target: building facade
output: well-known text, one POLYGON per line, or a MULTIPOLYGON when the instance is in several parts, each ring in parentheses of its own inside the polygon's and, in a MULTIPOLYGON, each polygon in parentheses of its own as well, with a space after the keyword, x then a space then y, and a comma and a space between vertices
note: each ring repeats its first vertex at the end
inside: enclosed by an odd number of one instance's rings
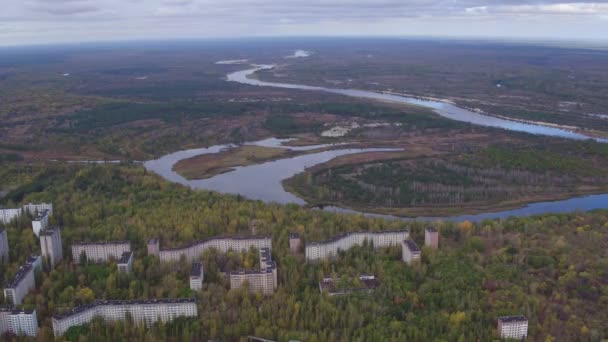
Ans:
POLYGON ((157 238, 151 238, 153 239, 149 239, 147 245, 147 249, 148 255, 160 256, 159 255, 160 250, 159 239, 157 238))
POLYGON ((35 310, 16 310, 10 307, 0 307, 0 336, 6 333, 17 335, 22 335, 34 337, 38 334, 38 324, 36 312, 35 310))
POLYGON ((40 231, 41 231, 47 228, 49 223, 50 212, 47 208, 37 212, 36 216, 32 221, 32 228, 34 233, 38 238, 40 235, 40 231))
POLYGON ((131 273, 132 269, 133 260, 134 256, 134 252, 130 251, 128 252, 124 252, 121 256, 121 257, 117 262, 117 267, 119 272, 128 273, 126 274, 131 273))
POLYGON ((430 227, 430 226, 425 228, 425 246, 430 248, 437 249, 439 246, 439 233, 434 227, 430 227))
POLYGON ((41 265, 40 256, 31 256, 24 265, 20 267, 14 278, 8 283, 4 289, 4 297, 8 303, 14 306, 22 304, 23 298, 28 294, 30 290, 36 288, 35 279, 35 270, 40 269, 41 265))
POLYGON ((379 248, 393 246, 398 246, 401 242, 409 237, 409 233, 406 229, 399 231, 369 232, 354 232, 341 234, 327 241, 306 243, 305 248, 306 259, 309 261, 316 261, 331 258, 336 256, 340 250, 347 250, 357 245, 362 245, 366 242, 370 244, 373 244, 374 248, 379 248))
POLYGON ((8 262, 9 258, 9 251, 8 238, 6 229, 1 229, 0 227, 0 263, 7 262, 8 262))
POLYGON ((403 240, 402 243, 402 260, 407 263, 411 264, 420 260, 421 255, 421 251, 420 249, 413 240, 403 240))
POLYGON ((19 208, 6 208, 4 209, 0 209, 0 223, 7 224, 20 217, 23 211, 19 208))
POLYGON ((110 241, 108 242, 82 242, 76 243, 71 245, 72 257, 75 263, 80 264, 82 255, 85 255, 88 262, 99 263, 107 262, 111 259, 120 259, 125 252, 131 252, 131 245, 129 241, 110 241))
POLYGON ((327 278, 323 278, 319 283, 319 289, 321 293, 326 293, 330 296, 342 295, 351 293, 356 292, 365 292, 369 293, 375 290, 381 283, 378 278, 373 275, 360 275, 359 278, 359 287, 353 287, 352 284, 341 284, 341 279, 327 278))
POLYGON ((136 324, 142 324, 149 325, 158 321, 167 322, 179 317, 198 317, 198 311, 195 299, 191 298, 182 298, 180 299, 165 299, 120 301, 116 300, 98 301, 93 304, 80 306, 67 313, 53 316, 52 322, 54 335, 58 337, 64 334, 70 327, 85 324, 89 322, 96 317, 100 317, 105 321, 125 321, 128 314, 136 324))
POLYGON ((200 262, 193 262, 189 280, 190 282, 190 288, 195 291, 199 291, 202 289, 202 285, 204 280, 204 275, 203 264, 200 262))
POLYGON ((269 248, 262 248, 260 251, 260 270, 244 270, 236 272, 231 272, 229 275, 231 289, 234 288, 240 288, 247 284, 249 285, 249 291, 252 293, 256 293, 260 292, 266 295, 271 295, 278 288, 278 279, 277 266, 271 257, 271 252, 269 248))
MULTIPOLYGON (((222 253, 226 253, 230 250, 241 252, 242 251, 247 251, 252 247, 259 249, 265 248, 272 249, 272 242, 270 237, 255 236, 249 237, 218 237, 199 241, 184 247, 159 250, 159 255, 161 262, 175 262, 180 260, 183 255, 188 262, 192 262, 200 259, 203 252, 208 249, 213 248, 222 253)), ((148 251, 156 249, 155 245, 148 243, 148 251)), ((155 240, 158 244, 158 239, 151 239, 150 241, 155 240)))
POLYGON ((498 318, 498 330, 502 338, 506 338, 523 340, 526 339, 528 331, 528 319, 524 316, 520 315, 518 316, 506 316, 498 318))
POLYGON ((53 205, 50 203, 44 203, 34 204, 31 203, 23 205, 23 210, 33 216, 40 212, 44 210, 48 210, 50 215, 52 216, 53 212, 53 205))
POLYGON ((61 231, 60 227, 54 227, 47 229, 43 230, 40 234, 40 241, 41 245, 42 257, 48 262, 50 267, 53 268, 63 259, 63 253, 61 235, 61 231))
POLYGON ((289 244, 291 253, 296 254, 300 251, 302 242, 301 241, 300 235, 296 233, 291 233, 289 239, 289 244))

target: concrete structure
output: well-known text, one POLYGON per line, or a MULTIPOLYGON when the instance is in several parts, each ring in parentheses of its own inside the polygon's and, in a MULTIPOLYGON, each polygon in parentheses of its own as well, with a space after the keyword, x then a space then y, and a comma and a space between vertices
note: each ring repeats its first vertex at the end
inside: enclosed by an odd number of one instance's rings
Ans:
POLYGON ((53 205, 50 203, 43 203, 35 204, 29 203, 22 206, 23 210, 33 216, 40 212, 44 210, 48 210, 50 215, 52 216, 53 212, 53 205))
MULTIPOLYGON (((265 248, 272 249, 272 242, 270 237, 258 236, 251 236, 249 237, 217 237, 199 241, 183 247, 159 250, 159 255, 161 262, 174 262, 179 261, 183 256, 189 262, 195 261, 200 259, 203 252, 208 249, 214 248, 223 253, 225 253, 231 250, 240 252, 247 251, 252 247, 259 249, 265 248)), ((153 249, 157 248, 149 242, 148 246, 148 250, 153 249)))
POLYGON ((402 243, 402 260, 407 263, 410 264, 414 262, 419 261, 421 256, 421 251, 414 241, 410 240, 403 240, 402 243))
POLYGON ((189 280, 190 282, 190 288, 195 291, 200 291, 202 288, 202 286, 204 279, 203 264, 200 262, 196 262, 192 264, 192 267, 189 280))
POLYGON ((99 263, 107 262, 111 259, 120 259, 124 252, 131 252, 131 245, 129 241, 109 241, 105 242, 79 242, 71 245, 72 257, 75 263, 80 264, 82 255, 85 255, 88 262, 99 263))
POLYGON ((367 243, 373 244, 374 248, 397 246, 405 239, 409 238, 409 232, 406 230, 398 231, 370 232, 354 232, 341 234, 327 241, 306 243, 305 249, 306 259, 309 261, 315 261, 330 258, 336 256, 340 250, 347 250, 357 245, 363 245, 367 240, 367 243))
POLYGON ((35 218, 32 221, 32 228, 34 233, 38 238, 39 236, 41 231, 47 228, 49 223, 50 211, 47 209, 43 209, 45 210, 38 211, 35 218))
POLYGON ((520 315, 518 316, 506 316, 498 318, 498 330, 502 338, 506 338, 523 340, 526 339, 528 330, 528 319, 524 316, 520 315))
POLYGON ((158 238, 153 238, 148 240, 147 249, 148 255, 152 255, 159 256, 160 251, 159 240, 158 238))
POLYGON ((7 262, 8 262, 9 258, 9 249, 7 233, 6 229, 4 229, 0 228, 0 263, 7 262))
POLYGON ((63 253, 61 235, 61 231, 60 227, 53 227, 48 229, 44 230, 40 233, 40 240, 41 246, 42 256, 48 263, 51 268, 54 268, 56 264, 63 260, 63 253))
POLYGON ((58 337, 64 334, 70 327, 85 324, 91 321, 94 317, 99 317, 106 321, 124 321, 128 313, 136 324, 142 324, 149 325, 158 321, 167 322, 179 317, 198 317, 198 312, 195 299, 185 298, 181 299, 165 299, 143 300, 121 301, 116 300, 98 301, 93 304, 80 306, 67 313, 53 316, 52 322, 54 335, 58 337))
POLYGON ((302 243, 300 236, 296 233, 292 233, 290 234, 289 243, 290 249, 293 254, 297 254, 300 251, 302 243))
POLYGON ((377 288, 381 284, 379 280, 373 275, 361 275, 359 279, 361 286, 357 288, 353 288, 352 286, 344 286, 341 284, 339 279, 329 278, 324 278, 319 284, 319 289, 321 293, 326 292, 330 296, 341 295, 356 292, 371 292, 377 288))
POLYGON ((262 248, 260 251, 260 270, 245 270, 237 272, 231 272, 229 275, 231 289, 243 287, 246 283, 249 284, 249 291, 252 293, 256 293, 260 292, 266 295, 270 295, 278 288, 278 276, 276 263, 271 258, 271 252, 269 248, 262 248))
POLYGON ((10 307, 0 307, 0 336, 6 333, 17 335, 24 335, 34 337, 38 334, 38 324, 36 312, 35 310, 16 310, 10 307))
POLYGON ((20 305, 22 302, 24 297, 28 294, 30 290, 36 288, 35 279, 35 270, 40 269, 41 265, 40 256, 31 256, 24 265, 20 267, 13 280, 8 283, 4 289, 4 297, 8 303, 14 306, 20 305))
POLYGON ((132 266, 134 254, 132 251, 128 251, 130 252, 126 252, 122 253, 121 257, 118 261, 117 263, 117 267, 119 272, 130 273, 132 270, 132 266))
POLYGON ((435 249, 439 248, 439 234, 437 230, 433 227, 430 227, 430 226, 425 228, 425 246, 435 249))
POLYGON ((23 211, 19 208, 6 208, 4 209, 0 209, 0 223, 7 224, 20 217, 23 211))

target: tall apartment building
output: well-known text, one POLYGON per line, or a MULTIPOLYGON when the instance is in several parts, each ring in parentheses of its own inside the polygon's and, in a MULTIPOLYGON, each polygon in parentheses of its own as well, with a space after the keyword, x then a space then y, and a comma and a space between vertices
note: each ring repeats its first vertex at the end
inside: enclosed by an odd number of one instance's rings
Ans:
POLYGON ((20 217, 23 211, 19 208, 6 208, 4 209, 0 209, 0 223, 7 224, 16 219, 20 217))
MULTIPOLYGON (((265 248, 272 249, 272 242, 270 237, 258 236, 251 236, 249 237, 217 237, 199 241, 183 247, 159 250, 159 255, 161 262, 174 262, 179 261, 182 256, 189 262, 195 261, 200 259, 203 252, 208 249, 214 248, 223 253, 225 253, 230 250, 237 251, 247 251, 252 247, 259 249, 265 248)), ((154 251, 156 247, 153 243, 151 246, 150 241, 158 239, 151 239, 148 244, 148 251, 154 251)))
POLYGON ((421 256, 421 251, 420 249, 413 240, 403 240, 402 243, 402 260, 407 263, 410 264, 416 261, 419 261, 421 256))
POLYGON ((291 233, 289 239, 289 244, 291 253, 295 254, 299 252, 300 251, 302 242, 299 234, 295 233, 291 233))
POLYGON ((23 205, 23 210, 27 212, 31 215, 35 215, 39 212, 43 211, 44 210, 48 210, 50 215, 52 216, 53 212, 53 205, 50 203, 44 203, 34 204, 31 203, 23 205))
POLYGON ((35 310, 16 310, 10 307, 0 307, 0 336, 6 333, 17 335, 22 335, 34 337, 38 334, 38 324, 36 312, 35 310))
POLYGON ((9 259, 9 249, 7 233, 6 229, 1 229, 0 227, 0 263, 7 262, 9 259))
POLYGON ((202 285, 204 280, 204 276, 203 265, 201 262, 193 262, 189 280, 190 282, 190 288, 195 291, 199 291, 202 289, 202 285))
POLYGON ((151 238, 153 239, 149 239, 147 245, 147 249, 148 255, 152 255, 159 256, 160 250, 159 239, 157 238, 151 238))
POLYGON ((41 265, 40 256, 31 256, 24 265, 20 267, 13 280, 8 283, 4 289, 4 297, 8 303, 14 306, 20 305, 22 302, 24 297, 28 294, 30 290, 36 288, 35 279, 35 270, 40 269, 41 265))
POLYGON ((108 242, 82 242, 76 243, 71 246, 73 261, 78 264, 81 263, 81 256, 85 254, 87 262, 99 263, 106 262, 112 259, 119 259, 126 252, 131 252, 131 245, 129 241, 110 241, 108 242))
POLYGON ((232 272, 229 274, 230 284, 231 288, 238 288, 243 287, 246 283, 249 284, 249 291, 252 293, 256 293, 260 292, 266 295, 270 295, 278 288, 278 277, 276 264, 271 257, 271 252, 269 248, 262 248, 260 251, 260 270, 245 270, 236 272, 232 272))
POLYGON ((52 320, 54 335, 58 337, 64 334, 70 327, 85 324, 91 321, 94 317, 99 317, 106 321, 125 321, 128 313, 135 323, 149 325, 158 321, 167 322, 179 317, 198 317, 198 311, 195 299, 191 298, 183 298, 181 299, 163 299, 122 301, 114 300, 98 301, 93 304, 80 306, 67 313, 59 315, 55 315, 52 320))
POLYGON ((327 241, 306 243, 305 248, 306 259, 309 261, 315 261, 330 258, 336 256, 340 250, 347 250, 357 245, 363 245, 367 240, 367 243, 373 244, 374 248, 379 248, 393 246, 397 246, 405 239, 409 238, 409 232, 406 230, 400 230, 398 231, 370 232, 352 232, 339 235, 327 241))
POLYGON ((127 274, 131 272, 132 270, 132 266, 134 254, 134 252, 130 251, 122 253, 121 257, 117 262, 117 267, 119 272, 127 273, 127 274))
POLYGON ((433 227, 430 227, 430 226, 425 228, 425 246, 435 249, 439 248, 439 234, 437 230, 433 227))
POLYGON ((41 231, 47 228, 49 223, 50 212, 47 208, 37 212, 36 216, 32 221, 32 228, 34 233, 38 238, 39 236, 41 231))
POLYGON ((63 255, 61 235, 61 231, 60 227, 53 227, 43 230, 40 234, 40 240, 41 246, 42 256, 49 264, 52 269, 63 259, 63 255))
POLYGON ((498 331, 500 332, 501 338, 506 338, 523 340, 527 337, 528 329, 528 319, 524 316, 521 315, 517 316, 506 316, 498 318, 498 331))

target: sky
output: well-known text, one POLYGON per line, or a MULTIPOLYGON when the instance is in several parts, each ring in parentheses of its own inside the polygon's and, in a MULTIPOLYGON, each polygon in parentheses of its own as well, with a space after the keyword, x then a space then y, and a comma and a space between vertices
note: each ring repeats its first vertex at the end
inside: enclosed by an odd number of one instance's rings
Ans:
POLYGON ((338 0, 331 1, 318 0, 2 0, 0 14, 0 45, 23 45, 96 41, 188 39, 287 36, 421 36, 577 40, 608 40, 608 1, 580 2, 568 2, 557 0, 338 0))

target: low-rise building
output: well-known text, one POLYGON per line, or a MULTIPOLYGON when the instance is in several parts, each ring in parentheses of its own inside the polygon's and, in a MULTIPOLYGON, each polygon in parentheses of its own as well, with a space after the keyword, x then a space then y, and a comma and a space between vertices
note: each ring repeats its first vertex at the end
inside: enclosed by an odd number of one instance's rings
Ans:
POLYGON ((433 227, 430 226, 425 228, 425 246, 435 249, 439 248, 439 232, 433 227))
POLYGON ((3 208, 5 209, 0 209, 0 223, 7 224, 20 217, 23 211, 19 208, 3 208))
MULTIPOLYGON (((178 262, 183 256, 189 262, 199 260, 204 251, 208 249, 213 248, 224 254, 230 250, 239 252, 243 251, 247 251, 252 247, 259 249, 265 248, 272 249, 272 242, 270 237, 260 236, 250 236, 248 237, 217 237, 199 241, 183 247, 159 250, 159 255, 161 262, 178 262)), ((148 250, 155 249, 154 245, 151 246, 149 241, 148 250)))
POLYGON ((40 212, 44 210, 48 210, 50 215, 52 216, 53 212, 53 205, 50 203, 41 203, 37 204, 29 203, 22 206, 23 210, 33 216, 40 212))
POLYGON ((380 286, 381 282, 373 275, 361 275, 359 278, 360 286, 356 287, 353 287, 352 284, 342 284, 340 279, 328 278, 324 278, 319 284, 319 289, 321 293, 326 292, 329 296, 342 295, 355 292, 371 292, 380 286))
POLYGON ((48 263, 51 268, 54 268, 56 264, 63 260, 63 251, 62 246, 61 231, 60 227, 53 227, 44 230, 40 232, 40 242, 41 246, 42 256, 48 263))
POLYGON ((195 299, 191 298, 183 298, 181 299, 163 299, 123 301, 115 300, 98 301, 93 304, 80 306, 67 313, 53 316, 52 322, 54 335, 58 337, 62 335, 71 327, 86 324, 96 317, 100 317, 105 321, 125 321, 128 314, 136 324, 144 324, 147 326, 158 321, 167 322, 179 317, 198 317, 198 311, 195 299))
POLYGON ((297 233, 291 233, 289 239, 289 244, 291 253, 296 254, 300 251, 302 242, 299 234, 297 233))
POLYGON ((366 242, 373 245, 374 248, 379 248, 393 246, 397 246, 405 239, 409 238, 409 232, 406 230, 400 230, 396 231, 370 232, 352 232, 339 235, 329 240, 320 242, 306 242, 305 249, 306 259, 309 261, 318 261, 336 256, 340 250, 347 250, 357 245, 362 245, 366 242))
POLYGON ((190 288, 195 291, 200 291, 202 288, 202 286, 204 279, 203 264, 200 262, 193 262, 189 280, 190 282, 190 288))
POLYGON ((48 227, 49 222, 50 212, 47 208, 37 212, 36 216, 35 217, 32 221, 32 227, 34 234, 38 237, 40 236, 40 232, 48 227))
POLYGON ((36 312, 35 310, 17 310, 11 307, 0 307, 0 336, 6 333, 17 335, 22 335, 34 337, 38 334, 38 324, 36 312))
POLYGON ((25 264, 21 266, 13 279, 8 283, 4 289, 4 297, 8 303, 14 306, 20 305, 22 302, 24 297, 28 294, 30 290, 36 288, 35 279, 35 270, 41 268, 41 261, 40 256, 31 256, 25 264))
POLYGON ((522 315, 516 316, 504 316, 498 318, 498 330, 502 338, 517 339, 522 340, 526 339, 528 331, 528 318, 522 315))
POLYGON ((4 229, 0 228, 0 263, 7 262, 9 259, 9 251, 8 238, 6 229, 4 229))
POLYGON ((78 264, 82 262, 81 258, 84 254, 88 262, 99 263, 107 262, 111 259, 119 259, 126 252, 131 252, 131 245, 129 241, 109 241, 107 242, 81 242, 72 244, 71 248, 73 261, 78 264))
POLYGON ((132 266, 134 254, 134 252, 130 251, 128 252, 124 252, 121 256, 121 257, 117 262, 117 267, 119 272, 127 273, 127 274, 131 272, 132 270, 132 266))
POLYGON ((410 264, 414 262, 419 261, 421 256, 421 250, 413 240, 403 240, 402 243, 402 260, 407 263, 410 264))
POLYGON ((256 293, 260 292, 266 295, 270 295, 278 288, 278 279, 277 266, 271 257, 271 252, 269 248, 262 248, 260 251, 260 270, 244 270, 236 272, 232 272, 229 274, 230 284, 231 288, 240 288, 248 284, 250 293, 256 293))

